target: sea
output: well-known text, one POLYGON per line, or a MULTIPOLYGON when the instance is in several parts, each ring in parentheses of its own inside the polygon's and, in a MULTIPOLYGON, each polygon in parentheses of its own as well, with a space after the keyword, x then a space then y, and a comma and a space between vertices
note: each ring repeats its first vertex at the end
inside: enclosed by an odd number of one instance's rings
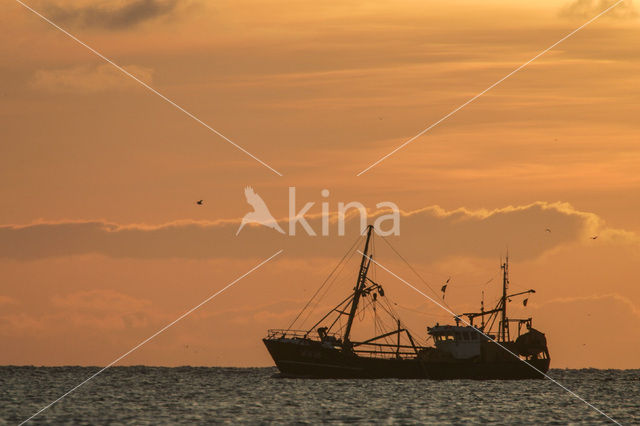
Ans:
MULTIPOLYGON (((32 419, 27 424, 134 425, 187 424, 483 424, 518 425, 558 424, 640 424, 640 370, 550 370, 550 376, 605 414, 605 416, 550 380, 494 381, 453 380, 449 381, 378 379, 361 380, 297 379, 280 378, 275 368, 161 367, 131 366, 108 369, 32 419)), ((0 424, 19 424, 99 370, 99 367, 8 367, 0 367, 0 424)))

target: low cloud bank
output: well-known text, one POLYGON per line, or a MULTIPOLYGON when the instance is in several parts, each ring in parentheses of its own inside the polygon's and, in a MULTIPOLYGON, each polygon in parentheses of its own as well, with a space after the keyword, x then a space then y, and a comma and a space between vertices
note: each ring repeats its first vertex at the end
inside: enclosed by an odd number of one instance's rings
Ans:
MULTIPOLYGON (((340 256, 358 238, 360 223, 358 216, 352 215, 346 219, 346 236, 338 236, 337 223, 331 222, 329 236, 320 236, 321 217, 307 219, 318 236, 310 236, 298 225, 296 236, 284 235, 272 229, 258 225, 246 226, 239 235, 235 235, 240 221, 230 220, 211 222, 182 221, 155 226, 141 225, 122 225, 101 221, 77 221, 0 226, 0 257, 19 260, 35 260, 44 258, 96 254, 117 258, 155 259, 162 258, 184 258, 189 259, 266 257, 282 247, 289 257, 340 256)), ((601 230, 603 234, 600 241, 606 240, 606 232, 598 215, 578 211, 568 204, 537 202, 529 205, 491 210, 471 210, 462 208, 448 211, 436 206, 400 214, 400 235, 385 237, 396 247, 413 260, 430 261, 451 256, 495 257, 509 248, 520 259, 532 258, 563 244, 589 239, 590 235, 601 230)), ((369 212, 368 222, 373 223, 375 219, 389 212, 369 212)), ((619 232, 610 233, 617 239, 624 235, 619 232)), ((279 221, 285 231, 289 224, 279 221)))
POLYGON ((50 4, 47 8, 47 13, 51 15, 54 21, 61 24, 79 27, 101 28, 111 30, 118 30, 132 28, 144 22, 163 17, 169 17, 174 15, 179 5, 178 0, 136 0, 124 2, 94 2, 82 5, 69 6, 69 4, 50 4))
MULTIPOLYGON (((36 90, 54 93, 67 93, 90 94, 109 91, 130 89, 138 84, 109 64, 100 64, 91 66, 79 66, 61 69, 39 70, 35 73, 31 81, 31 87, 36 90)), ((135 65, 127 65, 123 67, 129 72, 148 84, 152 84, 153 73, 152 69, 135 65)))

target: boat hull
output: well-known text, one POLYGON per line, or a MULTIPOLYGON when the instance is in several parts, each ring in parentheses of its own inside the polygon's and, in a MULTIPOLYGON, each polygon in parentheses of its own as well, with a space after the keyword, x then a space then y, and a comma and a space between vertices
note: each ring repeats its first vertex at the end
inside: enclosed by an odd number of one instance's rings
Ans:
POLYGON ((389 378, 412 379, 435 379, 439 380, 460 379, 492 380, 513 379, 541 379, 549 368, 550 359, 539 359, 528 361, 531 366, 505 352, 508 357, 492 360, 448 360, 436 361, 417 357, 398 359, 360 356, 344 351, 338 347, 332 347, 317 341, 298 339, 262 339, 283 377, 320 378, 389 378))

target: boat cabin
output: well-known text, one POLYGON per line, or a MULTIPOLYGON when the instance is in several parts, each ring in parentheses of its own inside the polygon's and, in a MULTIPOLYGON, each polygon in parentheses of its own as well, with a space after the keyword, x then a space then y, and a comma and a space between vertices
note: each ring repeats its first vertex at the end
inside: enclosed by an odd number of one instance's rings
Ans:
POLYGON ((454 359, 467 359, 472 358, 481 354, 481 342, 487 340, 486 337, 482 336, 474 327, 469 326, 437 325, 436 326, 427 328, 428 332, 433 338, 437 349, 450 354, 454 359))

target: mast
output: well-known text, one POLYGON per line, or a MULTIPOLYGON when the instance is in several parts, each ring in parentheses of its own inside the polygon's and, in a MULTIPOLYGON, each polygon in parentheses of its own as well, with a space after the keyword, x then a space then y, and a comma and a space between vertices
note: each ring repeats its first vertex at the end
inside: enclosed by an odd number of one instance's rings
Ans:
POLYGON ((501 325, 501 329, 502 341, 507 341, 509 338, 509 325, 507 315, 507 294, 509 281, 508 272, 508 253, 504 262, 501 266, 503 273, 503 291, 502 300, 501 325))
POLYGON ((484 309, 484 290, 482 290, 481 309, 481 329, 483 332, 485 328, 484 309))
POLYGON ((399 359, 400 359, 401 337, 401 333, 402 329, 401 328, 401 323, 399 318, 397 321, 397 343, 396 358, 399 359))
POLYGON ((370 262, 369 255, 368 257, 370 239, 373 229, 373 225, 367 225, 367 236, 359 271, 357 284, 354 290, 353 300, 352 301, 347 324, 344 336, 344 343, 349 342, 349 337, 351 329, 356 313, 359 300, 366 283, 366 277, 370 262))

